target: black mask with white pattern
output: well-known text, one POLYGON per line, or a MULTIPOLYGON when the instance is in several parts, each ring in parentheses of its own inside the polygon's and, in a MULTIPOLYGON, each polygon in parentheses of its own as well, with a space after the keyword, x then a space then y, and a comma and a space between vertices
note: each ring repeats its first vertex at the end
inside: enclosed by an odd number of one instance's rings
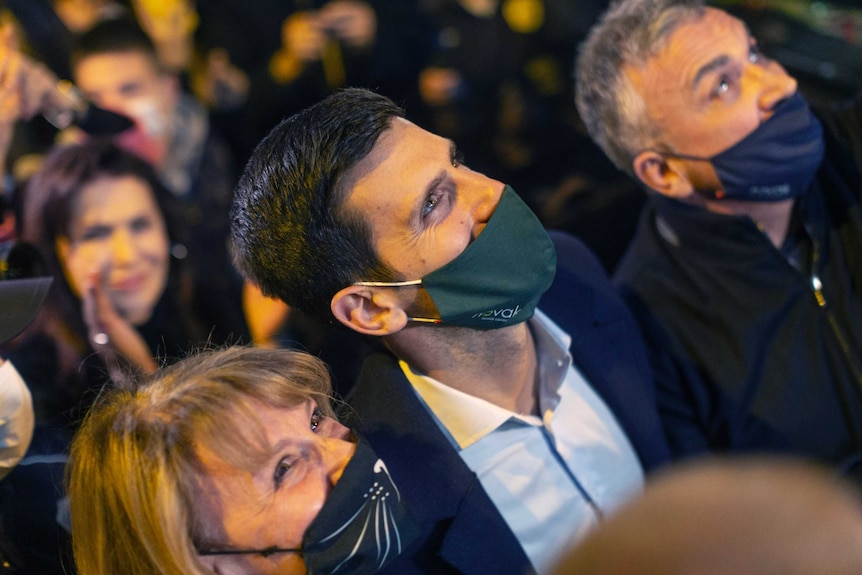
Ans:
POLYGON ((309 575, 325 575, 341 573, 353 575, 361 575, 375 573, 395 559, 418 535, 418 528, 383 462, 363 438, 357 437, 356 451, 317 516, 309 526, 303 537, 302 553, 309 575))

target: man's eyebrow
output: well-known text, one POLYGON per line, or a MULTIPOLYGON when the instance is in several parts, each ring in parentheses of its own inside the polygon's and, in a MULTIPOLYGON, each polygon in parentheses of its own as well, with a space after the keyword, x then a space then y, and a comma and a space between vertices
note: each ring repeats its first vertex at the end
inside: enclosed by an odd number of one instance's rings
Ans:
POLYGON ((704 77, 718 69, 728 65, 730 61, 729 56, 723 54, 711 60, 699 68, 695 74, 692 86, 692 91, 697 91, 700 83, 704 77))
MULTIPOLYGON (((700 67, 696 73, 693 80, 692 89, 695 92, 698 88, 700 83, 705 76, 727 65, 730 61, 730 57, 726 54, 722 54, 700 67)), ((751 46, 753 42, 753 38, 749 29, 745 23, 740 22, 743 28, 748 45, 751 46)))

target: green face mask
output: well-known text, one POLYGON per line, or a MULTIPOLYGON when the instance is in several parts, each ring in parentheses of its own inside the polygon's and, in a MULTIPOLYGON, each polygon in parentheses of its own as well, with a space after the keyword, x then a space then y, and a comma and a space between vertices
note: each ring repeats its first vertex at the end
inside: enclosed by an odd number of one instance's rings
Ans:
POLYGON ((482 232, 457 258, 421 279, 401 282, 357 282, 353 285, 380 287, 424 286, 440 314, 440 319, 413 317, 409 320, 483 329, 493 329, 518 324, 532 317, 540 297, 550 286, 556 270, 556 254, 553 244, 538 219, 510 186, 506 186, 497 207, 482 232))

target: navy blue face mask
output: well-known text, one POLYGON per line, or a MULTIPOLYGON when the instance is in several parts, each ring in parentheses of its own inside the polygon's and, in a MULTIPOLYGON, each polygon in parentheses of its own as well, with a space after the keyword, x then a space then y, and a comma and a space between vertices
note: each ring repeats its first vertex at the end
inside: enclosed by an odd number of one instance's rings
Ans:
POLYGON ((708 195, 712 199, 730 199, 767 202, 774 202, 799 197, 811 183, 823 159, 824 149, 822 127, 818 119, 813 115, 803 97, 797 93, 776 107, 772 116, 744 138, 722 152, 710 158, 663 152, 658 152, 663 155, 682 159, 706 161, 711 162, 722 186, 721 192, 708 195))

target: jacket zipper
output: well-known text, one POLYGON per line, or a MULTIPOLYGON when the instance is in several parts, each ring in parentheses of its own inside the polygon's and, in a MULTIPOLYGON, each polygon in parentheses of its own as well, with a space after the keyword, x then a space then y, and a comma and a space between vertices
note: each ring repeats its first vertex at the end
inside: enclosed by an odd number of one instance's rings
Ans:
POLYGON ((822 290, 822 282, 816 274, 812 274, 811 279, 811 285, 814 295, 819 307, 823 310, 842 351, 847 359, 853 375, 857 383, 862 389, 862 371, 852 357, 850 346, 842 328, 833 314, 828 309, 828 304, 822 290))
POLYGON ((834 314, 828 308, 828 303, 823 293, 823 285, 817 273, 820 257, 820 247, 814 235, 807 229, 812 240, 812 247, 811 286, 819 306, 824 312, 850 368, 852 375, 860 389, 862 389, 862 370, 853 356, 848 340, 842 328, 834 314))
MULTIPOLYGON (((812 239, 812 260, 810 285, 818 305, 823 312, 834 335, 851 372, 851 376, 859 389, 862 389, 862 371, 853 357, 848 340, 836 318, 828 307, 828 303, 823 292, 823 285, 817 272, 819 261, 819 247, 813 235, 809 235, 812 239)), ((857 446, 862 445, 862 440, 846 407, 842 407, 851 433, 857 446)), ((839 393, 843 397, 845 393, 839 393)))

